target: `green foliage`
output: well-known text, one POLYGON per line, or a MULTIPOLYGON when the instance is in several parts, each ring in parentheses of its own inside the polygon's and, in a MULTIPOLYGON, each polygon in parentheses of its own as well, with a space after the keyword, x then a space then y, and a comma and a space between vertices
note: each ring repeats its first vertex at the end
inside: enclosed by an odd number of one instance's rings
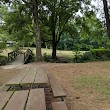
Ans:
POLYGON ((80 52, 81 51, 76 51, 74 57, 74 62, 76 63, 83 62, 81 60, 82 56, 80 52))
MULTIPOLYGON (((108 48, 110 47, 110 44, 106 36, 106 33, 105 28, 102 22, 98 19, 97 18, 95 12, 90 8, 90 1, 92 0, 85 0, 87 1, 81 0, 52 0, 42 0, 37 2, 39 2, 39 17, 40 23, 39 21, 41 32, 42 47, 50 47, 53 43, 53 38, 55 41, 56 46, 57 44, 57 49, 64 50, 73 50, 78 51, 82 50, 84 51, 88 51, 92 49, 101 47, 108 48), (77 13, 79 9, 82 14, 82 16, 77 15, 77 13), (84 6, 81 5, 84 4, 84 6)), ((19 42, 19 45, 24 47, 25 46, 35 46, 35 41, 36 43, 34 36, 35 36, 34 27, 33 14, 33 10, 29 8, 32 7, 32 0, 26 0, 28 4, 31 7, 29 7, 24 3, 20 1, 22 0, 0 0, 1 5, 0 3, 1 8, 0 11, 1 15, 1 19, 5 22, 1 27, 0 32, 4 32, 2 34, 4 35, 3 37, 4 39, 9 38, 15 41, 19 42), (12 35, 10 36, 5 34, 8 32, 12 35), (3 2, 8 3, 7 5, 2 3, 3 2)), ((88 59, 88 53, 83 56, 83 59, 88 59)), ((75 54, 77 55, 75 57, 79 59, 82 55, 75 54)), ((18 48, 16 44, 14 47, 18 48)))
MULTIPOLYGON (((22 2, 18 1, 19 2, 15 1, 12 2, 11 0, 12 4, 10 5, 7 4, 7 5, 0 4, 3 6, 1 7, 6 7, 2 13, 3 13, 2 17, 4 22, 5 22, 5 24, 1 26, 2 32, 5 36, 4 38, 6 38, 7 36, 8 40, 12 40, 18 42, 20 42, 18 43, 22 46, 29 46, 35 41, 34 36, 34 30, 32 16, 31 16, 32 14, 25 5, 26 4, 22 4, 22 2), (8 7, 11 10, 7 10, 8 7), (5 34, 8 33, 7 35, 5 34)), ((1 9, 0 12, 2 11, 1 9)))
POLYGON ((13 50, 18 50, 20 46, 20 43, 18 42, 14 42, 13 48, 15 49, 13 50))
POLYGON ((6 43, 2 42, 0 42, 0 54, 6 47, 6 43))
POLYGON ((0 65, 4 65, 8 62, 8 58, 5 56, 1 56, 0 54, 0 65))
MULTIPOLYGON (((60 40, 66 32, 67 35, 68 33, 70 37, 73 37, 78 36, 78 31, 76 27, 75 27, 73 23, 70 22, 73 20, 75 20, 76 16, 76 13, 80 10, 84 11, 81 9, 83 8, 81 4, 82 4, 82 1, 86 6, 90 4, 90 2, 91 1, 87 0, 89 2, 85 2, 82 0, 76 0, 78 1, 72 0, 58 0, 60 1, 54 0, 55 1, 49 0, 43 0, 41 13, 40 16, 41 24, 46 27, 45 33, 49 34, 50 38, 50 39, 52 42, 52 46, 54 46, 53 49, 52 54, 53 52, 52 57, 55 58, 56 58, 56 55, 55 54, 56 48, 60 40), (54 49, 55 46, 55 51, 54 49)), ((72 46, 69 46, 74 44, 70 43, 68 41, 68 40, 71 41, 69 40, 71 39, 65 39, 65 44, 67 44, 67 42, 68 42, 68 45, 65 46, 63 47, 69 50, 72 48, 68 48, 72 46)), ((61 48, 62 47, 58 48, 61 49, 61 48)), ((42 29, 41 30, 42 32, 42 29)))
POLYGON ((110 58, 110 49, 94 49, 90 51, 95 59, 100 60, 109 60, 110 58))
POLYGON ((71 37, 68 33, 64 33, 66 34, 63 34, 61 39, 58 44, 57 49, 60 50, 73 50, 73 38, 71 38, 71 37))
POLYGON ((46 54, 45 52, 43 56, 44 60, 44 61, 49 62, 51 62, 51 56, 46 54))
POLYGON ((61 38, 61 41, 59 43, 57 48, 59 49, 66 50, 64 49, 69 50, 77 50, 77 46, 79 45, 80 51, 88 51, 95 48, 100 48, 104 47, 105 48, 109 48, 110 46, 110 42, 107 36, 106 37, 106 33, 105 28, 103 24, 96 16, 95 12, 91 11, 87 11, 82 17, 78 16, 76 16, 76 18, 71 20, 66 26, 66 30, 68 31, 65 31, 61 38), (70 38, 73 40, 68 40, 68 38, 70 38), (72 23, 74 25, 74 29, 72 25, 72 23), (71 29, 73 30, 75 31, 71 31, 71 29), (69 28, 68 26, 69 23, 69 28), (71 48, 68 48, 69 47, 71 48))
POLYGON ((79 63, 80 62, 84 62, 97 61, 101 61, 110 60, 110 49, 92 49, 91 51, 87 52, 85 52, 85 53, 81 55, 81 54, 76 55, 74 59, 75 61, 75 62, 79 63))
POLYGON ((52 59, 50 55, 47 55, 45 52, 43 56, 44 57, 44 61, 54 63, 69 63, 73 61, 73 59, 72 58, 62 57, 57 57, 56 59, 52 59))

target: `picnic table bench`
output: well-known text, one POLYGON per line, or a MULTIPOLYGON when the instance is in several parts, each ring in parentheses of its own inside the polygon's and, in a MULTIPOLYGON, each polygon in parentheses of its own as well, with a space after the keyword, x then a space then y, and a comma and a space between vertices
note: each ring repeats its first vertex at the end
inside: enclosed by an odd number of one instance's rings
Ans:
POLYGON ((64 91, 58 82, 52 74, 48 74, 48 76, 50 83, 53 93, 54 97, 57 98, 62 98, 60 99, 64 100, 64 97, 66 97, 66 95, 64 91))
POLYGON ((61 98, 62 100, 63 101, 56 102, 52 102, 52 106, 53 110, 67 110, 67 109, 66 105, 64 101, 64 97, 66 97, 66 95, 64 91, 54 76, 51 74, 46 75, 44 71, 45 70, 43 70, 39 68, 31 67, 27 67, 29 68, 24 68, 20 73, 5 84, 7 88, 10 87, 19 87, 21 91, 16 91, 16 89, 14 89, 14 92, 0 92, 0 110, 31 110, 35 110, 36 107, 37 109, 38 110, 46 110, 45 99, 45 97, 44 88, 39 88, 40 85, 48 85, 48 81, 50 83, 52 91, 54 98, 61 98), (26 90, 25 91, 25 87, 29 86, 27 87, 30 87, 26 90), (5 99, 2 98, 5 97, 5 99), (35 89, 32 88, 34 87, 35 89), (37 85, 37 89, 36 87, 37 85), (16 106, 17 104, 17 108, 16 106))
POLYGON ((66 105, 64 101, 62 102, 52 102, 52 106, 53 110, 68 110, 66 105))

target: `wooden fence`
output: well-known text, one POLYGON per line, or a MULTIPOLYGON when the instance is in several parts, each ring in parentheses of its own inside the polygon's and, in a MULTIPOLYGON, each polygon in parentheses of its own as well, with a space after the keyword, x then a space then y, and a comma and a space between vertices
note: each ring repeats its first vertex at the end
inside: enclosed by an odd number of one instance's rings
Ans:
POLYGON ((17 56, 18 55, 20 54, 20 50, 18 49, 13 51, 9 53, 8 54, 8 62, 13 61, 17 56))
POLYGON ((27 50, 24 54, 24 64, 31 62, 31 61, 33 57, 33 55, 32 50, 28 49, 27 50))

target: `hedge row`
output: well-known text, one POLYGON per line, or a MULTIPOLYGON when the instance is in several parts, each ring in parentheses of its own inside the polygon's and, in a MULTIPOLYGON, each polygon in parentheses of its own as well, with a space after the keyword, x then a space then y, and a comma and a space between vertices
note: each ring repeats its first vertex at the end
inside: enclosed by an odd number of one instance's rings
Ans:
POLYGON ((92 49, 94 50, 89 50, 91 51, 87 52, 82 55, 76 55, 74 59, 75 62, 84 62, 97 61, 103 61, 110 60, 110 49, 92 49))
POLYGON ((44 57, 44 61, 49 62, 64 63, 73 63, 71 62, 80 63, 86 62, 97 61, 103 61, 110 60, 110 49, 95 49, 91 50, 87 52, 83 53, 85 54, 80 54, 80 52, 77 52, 76 55, 73 55, 73 58, 68 58, 64 57, 66 58, 62 57, 57 57, 57 59, 56 60, 52 60, 50 55, 47 55, 45 52, 44 57))

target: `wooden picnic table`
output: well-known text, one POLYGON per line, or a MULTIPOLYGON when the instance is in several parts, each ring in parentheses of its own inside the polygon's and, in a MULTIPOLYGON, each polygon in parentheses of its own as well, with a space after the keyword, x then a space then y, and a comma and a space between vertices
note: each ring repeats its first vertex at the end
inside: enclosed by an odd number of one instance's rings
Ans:
POLYGON ((28 68, 26 68, 21 71, 20 74, 19 74, 13 78, 4 85, 14 87, 20 87, 20 89, 21 89, 26 86, 27 88, 27 86, 31 87, 37 85, 37 86, 42 85, 46 85, 48 83, 48 79, 47 76, 44 71, 38 68, 32 67, 28 68))
POLYGON ((37 107, 37 110, 46 110, 45 98, 44 89, 42 88, 40 89, 33 89, 29 91, 30 90, 26 90, 11 92, 0 92, 0 110, 35 110, 37 107))
POLYGON ((62 101, 56 102, 52 102, 52 106, 53 110, 68 110, 66 106, 66 102, 65 104, 64 99, 66 96, 66 95, 64 91, 56 79, 52 74, 48 74, 48 78, 43 69, 39 68, 31 67, 27 67, 29 68, 24 68, 18 75, 13 78, 8 82, 4 85, 11 87, 20 87, 20 89, 25 89, 25 87, 29 86, 28 90, 15 91, 11 92, 0 92, 0 110, 35 110, 37 107, 37 110, 46 110, 45 99, 44 88, 46 87, 39 89, 40 88, 32 89, 34 88, 32 87, 37 85, 37 87, 40 85, 48 85, 48 81, 49 82, 49 86, 51 87, 54 98, 61 98, 62 101))

